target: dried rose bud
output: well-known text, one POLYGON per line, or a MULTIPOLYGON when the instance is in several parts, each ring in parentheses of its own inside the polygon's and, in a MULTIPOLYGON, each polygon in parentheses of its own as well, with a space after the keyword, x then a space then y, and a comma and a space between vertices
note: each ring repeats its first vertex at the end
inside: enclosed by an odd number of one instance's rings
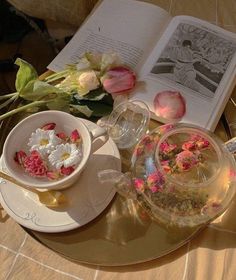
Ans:
POLYGON ((41 127, 42 130, 53 130, 56 126, 56 124, 54 123, 48 123, 41 127))
POLYGON ((104 88, 108 93, 115 94, 121 94, 132 89, 135 85, 136 77, 134 72, 127 68, 122 66, 118 66, 118 67, 111 68, 111 69, 107 71, 105 75, 101 78, 102 84, 104 88))
POLYGON ((79 143, 81 141, 81 137, 78 131, 76 129, 73 131, 72 132, 70 136, 70 139, 72 143, 79 143))
POLYGON ((75 169, 71 166, 66 168, 67 167, 62 166, 60 170, 60 173, 63 175, 67 176, 71 174, 74 170, 75 169))
POLYGON ((59 172, 55 171, 48 171, 46 175, 49 180, 58 180, 60 176, 59 172))
POLYGON ((144 180, 140 178, 135 178, 134 181, 134 185, 137 191, 140 192, 144 192, 145 186, 144 180))
POLYGON ((25 152, 23 151, 18 151, 20 152, 16 152, 15 155, 14 159, 16 163, 17 163, 22 166, 24 165, 24 162, 27 156, 25 152))
POLYGON ((65 141, 66 141, 68 137, 67 136, 64 132, 59 132, 61 133, 57 133, 56 136, 61 139, 65 141))
POLYGON ((163 118, 168 120, 173 121, 181 119, 184 115, 186 111, 186 103, 184 98, 183 97, 179 92, 175 91, 164 91, 159 93, 155 96, 154 103, 154 110, 156 115, 163 118))

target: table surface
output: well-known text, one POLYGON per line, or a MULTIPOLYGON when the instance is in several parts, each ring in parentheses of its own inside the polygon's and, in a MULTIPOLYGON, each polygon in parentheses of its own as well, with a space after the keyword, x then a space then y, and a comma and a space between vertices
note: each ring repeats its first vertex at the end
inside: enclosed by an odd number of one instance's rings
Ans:
MULTIPOLYGON (((216 220, 205 229, 195 238, 174 252, 159 259, 136 265, 120 267, 103 267, 83 265, 69 261, 51 250, 45 247, 30 236, 13 220, 12 220, 0 206, 0 258, 1 268, 0 279, 29 279, 33 280, 52 279, 82 279, 87 280, 94 279, 98 280, 103 279, 126 280, 157 279, 180 280, 205 279, 222 279, 226 280, 235 279, 236 271, 235 263, 236 261, 236 221, 233 217, 236 210, 236 203, 233 202, 227 212, 216 220)), ((231 0, 150 0, 149 2, 153 2, 167 10, 173 15, 186 14, 201 18, 210 22, 221 26, 230 31, 236 32, 236 0, 231 0)), ((226 116, 231 122, 236 121, 236 117, 232 112, 232 104, 229 104, 226 109, 226 116)), ((226 136, 220 124, 217 130, 222 139, 226 139, 226 136)), ((158 246, 158 239, 156 244, 152 246, 158 246)), ((236 89, 234 93, 236 96, 236 89)))

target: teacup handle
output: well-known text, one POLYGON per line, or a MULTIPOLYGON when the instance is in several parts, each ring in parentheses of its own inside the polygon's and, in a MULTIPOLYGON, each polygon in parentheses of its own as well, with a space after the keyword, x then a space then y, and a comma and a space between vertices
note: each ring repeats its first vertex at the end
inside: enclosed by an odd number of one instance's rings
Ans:
POLYGON ((92 137, 92 141, 101 136, 103 136, 107 134, 107 132, 106 128, 100 127, 96 127, 98 128, 91 129, 90 132, 92 137))

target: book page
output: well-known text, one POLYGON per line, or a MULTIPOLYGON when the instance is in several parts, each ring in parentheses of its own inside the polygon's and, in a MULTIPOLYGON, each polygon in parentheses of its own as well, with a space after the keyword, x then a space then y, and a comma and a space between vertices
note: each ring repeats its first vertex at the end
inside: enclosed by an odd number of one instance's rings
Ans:
POLYGON ((53 71, 59 71, 63 69, 66 64, 72 63, 76 62, 81 55, 87 51, 94 51, 99 52, 114 51, 118 52, 123 62, 137 71, 138 65, 142 65, 142 63, 156 43, 164 28, 168 23, 171 17, 166 11, 152 4, 142 2, 133 0, 104 0, 101 3, 86 21, 83 26, 79 29, 71 40, 52 62, 49 64, 48 68, 53 71))
POLYGON ((140 98, 147 102, 151 110, 154 112, 153 101, 157 92, 163 90, 177 90, 181 92, 186 99, 187 107, 187 112, 182 122, 190 122, 212 130, 214 129, 227 102, 231 91, 235 83, 236 67, 236 34, 229 32, 209 23, 192 17, 184 16, 179 16, 172 19, 158 43, 153 50, 140 72, 141 79, 146 81, 146 93, 139 89, 135 98, 140 98))

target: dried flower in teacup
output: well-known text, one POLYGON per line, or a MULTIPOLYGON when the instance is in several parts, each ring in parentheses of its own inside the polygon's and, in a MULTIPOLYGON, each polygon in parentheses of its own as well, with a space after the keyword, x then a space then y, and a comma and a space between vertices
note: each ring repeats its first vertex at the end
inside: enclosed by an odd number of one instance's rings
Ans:
POLYGON ((77 148, 76 144, 71 144, 67 143, 65 144, 61 144, 57 146, 56 146, 55 150, 51 152, 48 158, 51 165, 57 169, 57 170, 64 166, 65 168, 76 165, 81 160, 82 156, 82 152, 77 148))
POLYGON ((106 92, 113 94, 121 94, 130 90, 134 88, 136 79, 136 77, 134 72, 128 68, 123 66, 118 66, 108 70, 105 74, 101 79, 102 84, 106 92))
POLYGON ((29 156, 26 157, 24 161, 24 165, 25 171, 34 177, 45 177, 47 174, 48 169, 39 152, 37 151, 32 151, 29 156))
POLYGON ((40 128, 43 130, 54 130, 54 129, 56 126, 56 124, 54 123, 48 123, 44 125, 40 128))
POLYGON ((177 121, 181 119, 184 115, 186 111, 186 104, 185 100, 181 94, 179 92, 175 91, 162 91, 164 92, 157 93, 157 94, 154 99, 154 110, 156 115, 169 121, 177 121))
POLYGON ((54 130, 46 130, 38 128, 35 132, 32 133, 30 138, 29 139, 28 146, 30 146, 30 151, 34 151, 34 150, 38 151, 41 155, 45 155, 48 154, 55 149, 56 146, 61 143, 61 139, 58 137, 56 135, 54 130))

